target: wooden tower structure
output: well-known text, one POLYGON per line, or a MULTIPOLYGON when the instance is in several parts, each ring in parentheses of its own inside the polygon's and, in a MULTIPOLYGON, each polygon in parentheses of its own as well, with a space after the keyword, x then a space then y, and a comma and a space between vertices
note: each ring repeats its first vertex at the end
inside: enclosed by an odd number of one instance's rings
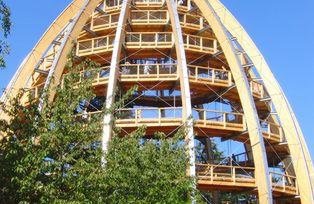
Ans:
MULTIPOLYGON (((24 89, 39 101, 39 109, 43 108, 41 90, 61 85, 66 74, 64 69, 68 54, 74 47, 77 58, 90 58, 103 66, 101 71, 95 76, 93 84, 96 95, 104 100, 107 108, 114 103, 116 86, 124 92, 136 84, 139 88, 131 102, 117 111, 127 116, 116 119, 115 125, 122 128, 126 135, 139 126, 146 125, 148 135, 161 131, 170 135, 183 125, 187 125, 187 138, 189 149, 190 165, 189 174, 197 177, 197 186, 201 191, 248 192, 257 195, 260 203, 314 203, 314 174, 313 165, 301 130, 294 114, 282 90, 262 55, 242 26, 219 0, 74 0, 51 25, 20 66, 1 98, 2 102, 7 103, 9 98, 15 96, 20 89, 24 89), (215 162, 210 155, 210 145, 212 137, 219 138, 223 141, 232 140, 243 146, 244 150, 243 154, 226 156, 233 162, 215 162), (207 157, 201 161, 195 153, 195 140, 203 145, 207 157), (279 165, 283 167, 280 172, 272 170, 279 165)), ((103 122, 102 147, 105 152, 112 133, 111 115, 105 115, 103 122)), ((30 99, 25 95, 25 104, 30 99)), ((96 110, 88 114, 97 114, 96 110)), ((53 101, 53 93, 49 99, 53 101)))

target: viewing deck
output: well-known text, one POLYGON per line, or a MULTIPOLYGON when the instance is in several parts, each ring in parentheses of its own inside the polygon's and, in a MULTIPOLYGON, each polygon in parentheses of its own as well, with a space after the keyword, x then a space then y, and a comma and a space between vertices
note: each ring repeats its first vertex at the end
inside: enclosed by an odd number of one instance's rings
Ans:
MULTIPOLYGON (((125 38, 124 45, 126 49, 133 50, 143 49, 148 50, 161 49, 171 49, 174 45, 174 40, 172 32, 127 32, 125 38)), ((105 35, 107 36, 93 38, 89 39, 79 40, 77 46, 76 55, 80 57, 84 56, 101 54, 104 53, 111 52, 113 48, 114 35, 105 35)), ((193 35, 183 34, 184 46, 187 51, 198 53, 214 54, 218 51, 217 44, 217 40, 212 38, 202 37, 193 35)))
MULTIPOLYGON (((130 17, 130 24, 134 29, 139 30, 147 30, 147 25, 149 25, 149 29, 163 28, 168 24, 170 20, 168 10, 131 10, 130 17)), ((85 25, 92 31, 98 33, 104 33, 109 30, 116 29, 118 21, 119 16, 119 12, 117 10, 116 12, 106 13, 97 13, 92 16, 90 24, 85 25)), ((186 31, 196 32, 209 27, 209 25, 206 20, 201 16, 184 12, 179 12, 179 20, 182 27, 186 31)), ((80 37, 84 36, 87 32, 86 30, 81 33, 80 37)))
MULTIPOLYGON (((146 126, 147 130, 147 135, 152 135, 156 132, 162 131, 167 134, 174 132, 184 125, 182 121, 182 108, 178 107, 176 108, 169 107, 165 108, 126 108, 115 110, 116 121, 115 122, 116 126, 123 129, 125 133, 129 133, 141 126, 146 126)), ((193 109, 193 116, 195 132, 196 136, 216 136, 218 135, 222 137, 227 136, 233 133, 237 133, 240 135, 231 139, 241 141, 247 141, 249 137, 245 134, 239 134, 246 131, 246 124, 242 113, 226 112, 213 110, 197 109, 193 109)), ((267 129, 263 129, 264 138, 277 143, 277 138, 282 136, 276 134, 276 131, 280 130, 281 126, 268 123, 267 129)), ((93 114, 97 114, 101 112, 89 112, 90 118, 93 114)))
MULTIPOLYGON (((255 167, 246 167, 226 165, 200 164, 196 164, 197 171, 198 185, 199 190, 212 190, 219 189, 223 191, 228 191, 232 190, 237 191, 255 191, 256 187, 257 187, 255 179, 255 167)), ((296 177, 280 173, 270 172, 269 178, 272 184, 273 188, 273 192, 274 196, 284 195, 289 196, 294 196, 298 195, 298 190, 297 188, 296 177)))

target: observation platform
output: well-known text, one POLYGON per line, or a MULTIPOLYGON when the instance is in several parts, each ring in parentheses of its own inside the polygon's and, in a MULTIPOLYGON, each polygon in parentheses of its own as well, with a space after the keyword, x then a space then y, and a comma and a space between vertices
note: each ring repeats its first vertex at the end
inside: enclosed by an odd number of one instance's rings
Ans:
MULTIPOLYGON (((246 167, 226 165, 200 164, 196 164, 198 183, 198 188, 205 191, 208 190, 215 190, 219 189, 221 191, 256 191, 257 187, 255 178, 254 177, 255 173, 255 169, 252 167, 246 167)), ((274 197, 280 196, 293 197, 298 195, 296 177, 280 173, 270 172, 269 178, 272 183, 272 189, 274 197)))
MULTIPOLYGON (((173 134, 184 125, 182 118, 182 108, 178 107, 177 108, 169 107, 164 108, 129 108, 117 109, 114 114, 116 118, 115 123, 116 127, 123 129, 121 135, 126 135, 136 130, 138 127, 145 126, 147 136, 154 136, 154 133, 158 132, 162 132, 169 136, 173 134)), ((249 138, 246 132, 246 125, 243 113, 227 112, 214 110, 198 109, 194 108, 193 110, 194 132, 196 137, 214 137, 219 136, 219 137, 247 143, 249 142, 249 138)), ((281 127, 266 121, 261 121, 262 127, 264 127, 262 132, 265 139, 274 143, 278 143, 282 135, 281 127)), ((91 117, 95 114, 102 113, 99 111, 87 113, 91 117)))

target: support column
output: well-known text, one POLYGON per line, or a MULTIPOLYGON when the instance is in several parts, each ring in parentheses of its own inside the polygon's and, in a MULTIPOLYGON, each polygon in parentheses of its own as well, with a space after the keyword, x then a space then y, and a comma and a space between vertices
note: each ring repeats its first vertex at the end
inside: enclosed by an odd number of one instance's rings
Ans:
MULTIPOLYGON (((125 25, 129 16, 129 12, 130 4, 131 0, 123 0, 117 27, 115 38, 113 45, 112 57, 110 67, 109 79, 107 88, 106 101, 106 109, 110 109, 114 102, 117 81, 119 73, 120 57, 121 53, 122 45, 124 41, 125 33, 124 31, 125 25)), ((104 154, 108 151, 108 144, 112 136, 112 125, 113 115, 109 113, 104 116, 103 122, 102 145, 102 150, 104 154)), ((106 162, 104 156, 102 159, 102 163, 104 166, 106 162)))
POLYGON ((251 38, 242 26, 225 6, 218 0, 208 0, 212 5, 223 22, 224 25, 233 36, 236 37, 238 42, 244 49, 252 61, 264 83, 278 114, 280 120, 283 128, 290 152, 298 183, 299 190, 302 203, 314 203, 314 170, 312 160, 299 124, 287 99, 282 89, 277 81, 263 56, 251 38))
POLYGON ((266 156, 266 152, 262 133, 253 97, 250 91, 249 83, 242 66, 240 61, 236 54, 235 50, 231 41, 228 37, 228 34, 216 13, 211 5, 208 1, 200 0, 194 0, 194 1, 209 23, 215 34, 218 40, 225 55, 233 75, 237 89, 239 93, 240 98, 244 112, 249 134, 251 144, 253 153, 255 168, 255 178, 258 189, 258 194, 260 203, 267 203, 271 204, 273 202, 272 195, 272 188, 271 184, 269 180, 269 173, 268 164, 266 156))
POLYGON ((182 113, 183 120, 186 124, 187 131, 186 132, 186 141, 188 145, 188 149, 189 161, 190 164, 189 169, 189 174, 192 178, 196 176, 195 161, 195 154, 194 135, 192 115, 192 108, 189 81, 188 69, 186 59, 184 44, 182 32, 178 14, 177 9, 177 3, 173 0, 166 0, 167 5, 172 27, 175 44, 177 59, 177 64, 180 81, 181 92, 182 98, 182 105, 183 115, 182 113))

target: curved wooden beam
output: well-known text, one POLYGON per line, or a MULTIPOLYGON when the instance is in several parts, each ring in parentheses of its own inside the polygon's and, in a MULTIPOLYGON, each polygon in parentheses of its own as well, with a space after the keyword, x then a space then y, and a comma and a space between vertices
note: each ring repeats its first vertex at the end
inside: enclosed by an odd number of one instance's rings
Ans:
POLYGON ((182 31, 177 10, 177 6, 175 0, 166 0, 167 5, 170 19, 172 27, 174 40, 176 50, 178 73, 179 73, 181 93, 183 110, 182 118, 184 123, 186 124, 187 134, 185 139, 188 145, 188 149, 189 161, 190 164, 189 169, 189 174, 192 178, 196 176, 195 161, 195 155, 194 134, 192 116, 192 112, 191 95, 190 90, 188 69, 187 64, 184 44, 182 31))
MULTIPOLYGON (((2 101, 8 106, 8 98, 16 96, 19 90, 25 87, 27 81, 32 74, 34 70, 36 65, 40 59, 44 54, 46 50, 56 37, 64 28, 73 17, 78 13, 84 2, 84 0, 74 0, 54 21, 49 28, 48 28, 32 50, 24 60, 20 67, 15 74, 12 80, 9 84, 6 90, 2 96, 2 101)), ((0 117, 2 118, 7 117, 0 113, 0 117)))
POLYGON ((302 132, 298 122, 292 109, 282 89, 277 81, 263 56, 251 38, 242 26, 225 6, 218 0, 209 0, 214 9, 226 28, 238 41, 251 59, 264 83, 267 90, 275 107, 282 125, 289 148, 298 183, 299 190, 302 203, 314 203, 314 170, 312 160, 309 152, 302 132))
POLYGON ((272 187, 269 178, 269 173, 268 164, 266 156, 266 152, 262 133, 253 97, 250 91, 249 83, 240 61, 236 54, 230 38, 229 39, 227 31, 224 27, 222 23, 211 5, 208 1, 200 0, 193 0, 203 14, 206 19, 211 26, 217 38, 226 57, 228 63, 232 72, 235 83, 238 90, 243 109, 245 114, 249 135, 250 140, 252 147, 254 162, 256 171, 255 172, 256 183, 258 188, 258 192, 259 198, 260 203, 273 203, 272 194, 272 187))
MULTIPOLYGON (((110 109, 114 103, 115 94, 116 88, 120 67, 120 57, 121 53, 122 45, 124 41, 125 32, 124 30, 127 20, 129 16, 129 12, 131 0, 124 0, 122 4, 118 22, 115 38, 113 45, 113 49, 111 61, 109 70, 110 70, 107 90, 106 97, 106 109, 110 109)), ((108 149, 108 145, 110 140, 112 136, 112 121, 113 117, 112 114, 105 114, 103 121, 102 146, 103 153, 106 153, 108 149)), ((104 166, 106 162, 104 158, 102 158, 102 163, 104 166)))

